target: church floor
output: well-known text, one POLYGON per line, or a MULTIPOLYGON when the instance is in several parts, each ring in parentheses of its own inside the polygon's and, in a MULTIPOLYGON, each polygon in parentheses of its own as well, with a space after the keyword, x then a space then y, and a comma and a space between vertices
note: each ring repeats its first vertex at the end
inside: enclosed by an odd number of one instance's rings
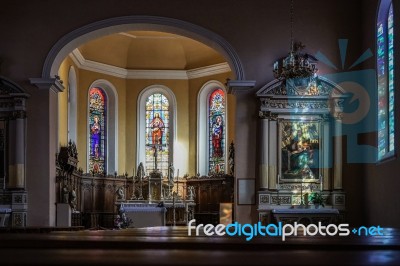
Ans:
POLYGON ((152 228, 111 230, 54 231, 43 233, 38 233, 34 230, 12 233, 5 231, 0 232, 0 265, 357 265, 400 265, 400 231, 395 229, 385 229, 384 236, 362 237, 351 235, 347 237, 290 237, 284 242, 278 237, 257 237, 247 242, 244 237, 224 237, 188 236, 186 227, 156 227, 152 228))

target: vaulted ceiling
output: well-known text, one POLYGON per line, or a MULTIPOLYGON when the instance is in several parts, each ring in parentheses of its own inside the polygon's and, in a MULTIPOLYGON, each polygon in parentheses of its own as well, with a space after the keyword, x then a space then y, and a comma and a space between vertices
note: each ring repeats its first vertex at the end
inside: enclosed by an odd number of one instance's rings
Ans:
POLYGON ((130 31, 110 35, 96 39, 86 43, 78 48, 84 59, 104 64, 126 69, 139 70, 188 70, 227 62, 220 54, 213 49, 199 42, 189 38, 169 33, 150 31, 130 31))

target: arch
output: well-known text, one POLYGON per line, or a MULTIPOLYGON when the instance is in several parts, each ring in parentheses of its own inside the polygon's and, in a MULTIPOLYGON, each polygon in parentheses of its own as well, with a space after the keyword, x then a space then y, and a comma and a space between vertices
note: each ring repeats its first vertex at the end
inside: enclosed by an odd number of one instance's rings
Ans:
POLYGON ((69 70, 68 79, 68 141, 71 140, 77 144, 77 78, 75 69, 72 65, 69 70))
POLYGON ((243 67, 238 55, 232 46, 222 37, 217 34, 202 27, 185 21, 170 18, 150 16, 122 16, 103 20, 95 22, 74 30, 62 37, 51 49, 46 58, 42 72, 42 78, 50 78, 57 74, 57 71, 63 59, 77 47, 91 40, 113 33, 136 30, 152 30, 172 33, 188 37, 203 43, 213 48, 224 56, 233 72, 237 80, 245 80, 245 76, 243 67))
MULTIPOLYGON (((207 175, 209 172, 209 134, 208 111, 208 100, 211 93, 217 88, 222 89, 227 96, 226 87, 219 81, 212 80, 205 83, 200 90, 198 94, 197 101, 197 167, 197 172, 201 175, 207 175)), ((225 124, 224 137, 226 142, 228 136, 227 132, 228 126, 227 122, 228 120, 228 111, 227 100, 225 96, 225 124)), ((227 145, 225 145, 224 153, 225 157, 225 163, 227 160, 227 145)))
MULTIPOLYGON (((106 132, 107 136, 107 146, 106 144, 107 152, 107 158, 106 162, 107 168, 107 173, 111 173, 118 172, 118 96, 117 91, 115 87, 112 83, 104 79, 100 79, 93 82, 90 86, 88 90, 88 100, 89 98, 89 92, 91 88, 98 87, 104 90, 107 98, 107 107, 106 111, 107 121, 107 128, 106 132)), ((87 132, 86 136, 89 136, 90 129, 89 128, 89 122, 87 128, 87 132)), ((89 143, 87 145, 87 154, 89 154, 89 148, 90 150, 89 143)), ((87 110, 87 117, 89 117, 89 104, 87 110)), ((87 160, 87 170, 89 163, 87 160)))
POLYGON ((167 99, 169 103, 170 119, 170 144, 169 159, 175 165, 177 164, 174 153, 176 143, 176 130, 177 118, 176 120, 177 112, 177 103, 176 98, 172 90, 167 87, 163 85, 152 85, 147 87, 141 91, 138 97, 137 106, 137 112, 138 116, 137 123, 137 165, 141 162, 145 163, 145 133, 146 131, 145 126, 146 122, 145 113, 145 106, 146 100, 149 96, 154 94, 159 93, 163 94, 167 99))

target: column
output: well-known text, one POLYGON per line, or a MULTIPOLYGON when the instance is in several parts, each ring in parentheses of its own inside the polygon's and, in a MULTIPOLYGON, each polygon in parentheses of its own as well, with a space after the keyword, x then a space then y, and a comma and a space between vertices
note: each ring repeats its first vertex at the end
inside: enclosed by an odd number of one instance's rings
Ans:
POLYGON ((270 120, 269 123, 269 152, 268 177, 269 189, 276 189, 277 180, 278 168, 277 162, 278 162, 277 158, 278 154, 277 150, 278 136, 277 125, 277 121, 275 120, 270 120))
POLYGON ((25 119, 26 115, 25 111, 18 111, 14 113, 13 118, 10 122, 10 137, 9 135, 10 143, 10 150, 9 173, 8 188, 13 189, 25 189, 25 146, 26 142, 25 125, 25 119))
POLYGON ((56 175, 55 156, 57 152, 58 118, 58 92, 62 92, 64 88, 59 80, 55 78, 31 78, 30 83, 38 88, 31 96, 30 103, 35 107, 30 109, 28 123, 27 125, 30 133, 27 141, 29 162, 27 160, 27 173, 29 174, 26 181, 29 189, 28 215, 27 222, 28 226, 56 226, 56 184, 55 179, 56 175))
POLYGON ((334 158, 333 179, 334 177, 333 185, 333 189, 339 190, 342 189, 342 122, 341 117, 342 119, 342 114, 338 112, 335 116, 336 121, 335 122, 335 128, 334 149, 334 158))
POLYGON ((264 112, 260 112, 259 116, 260 116, 262 124, 261 133, 261 151, 260 172, 260 190, 267 190, 269 185, 268 176, 269 154, 269 120, 265 114, 264 112))
POLYGON ((328 190, 330 182, 329 181, 331 177, 330 177, 329 173, 331 158, 332 151, 330 143, 330 128, 329 121, 324 120, 322 123, 322 141, 323 153, 321 169, 321 174, 322 178, 321 183, 322 190, 328 190))

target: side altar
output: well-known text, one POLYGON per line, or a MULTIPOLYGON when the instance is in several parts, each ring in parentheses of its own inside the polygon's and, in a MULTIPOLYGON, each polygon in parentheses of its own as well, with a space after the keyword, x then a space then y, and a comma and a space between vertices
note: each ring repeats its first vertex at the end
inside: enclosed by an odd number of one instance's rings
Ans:
POLYGON ((258 208, 259 220, 265 223, 276 222, 288 216, 292 221, 299 221, 302 215, 309 222, 316 222, 315 215, 324 220, 334 217, 334 221, 344 220, 345 210, 345 194, 342 184, 342 125, 343 103, 346 97, 345 92, 340 86, 329 80, 316 74, 316 59, 309 55, 300 53, 301 44, 294 44, 288 56, 274 64, 274 72, 276 79, 262 87, 256 94, 260 101, 259 117, 261 124, 261 145, 258 200, 258 208), (317 210, 313 204, 311 195, 318 195, 323 206, 317 210))

